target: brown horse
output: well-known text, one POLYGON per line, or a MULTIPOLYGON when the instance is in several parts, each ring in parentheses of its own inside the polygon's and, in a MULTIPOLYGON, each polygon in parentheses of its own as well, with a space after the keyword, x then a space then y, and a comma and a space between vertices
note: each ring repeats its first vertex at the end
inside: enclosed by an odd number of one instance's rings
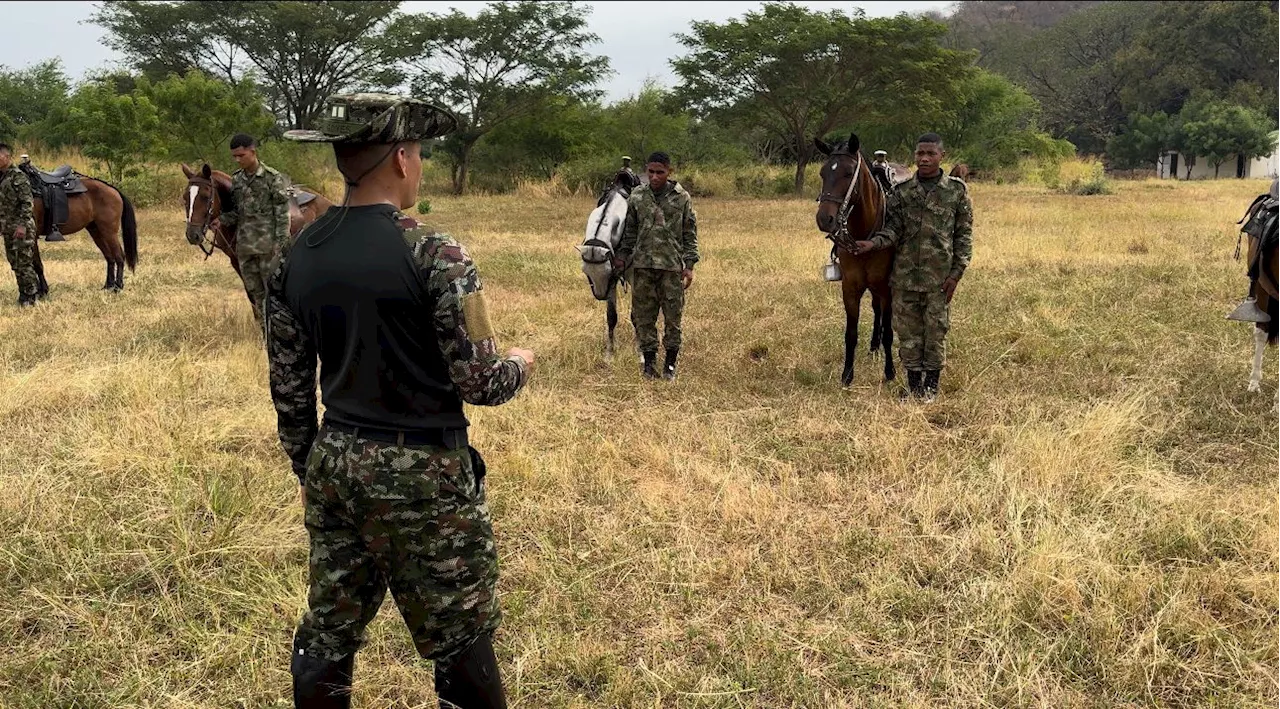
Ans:
POLYGON ((876 250, 859 256, 853 254, 854 241, 869 239, 883 224, 886 213, 885 196, 871 174, 867 162, 859 151, 859 138, 852 133, 848 140, 833 147, 818 139, 813 142, 819 151, 830 158, 821 170, 822 185, 816 217, 817 226, 833 240, 840 270, 843 302, 846 317, 845 336, 845 356, 841 382, 844 387, 851 385, 857 340, 861 298, 867 290, 871 290, 874 321, 871 345, 872 352, 883 346, 885 358, 884 381, 891 381, 896 377, 892 354, 892 296, 889 282, 893 261, 893 249, 876 250))
MULTIPOLYGON (((198 172, 184 163, 181 167, 189 182, 183 196, 183 208, 187 214, 186 237, 189 243, 199 246, 208 258, 215 247, 224 252, 228 257, 234 270, 239 276, 240 266, 236 251, 236 237, 234 228, 229 228, 219 225, 219 229, 211 229, 213 224, 221 214, 225 205, 232 205, 231 176, 224 172, 213 170, 206 162, 198 172), (206 240, 211 230, 213 234, 207 247, 206 240)), ((319 193, 300 189, 303 194, 315 197, 299 206, 297 195, 291 196, 289 201, 290 237, 295 238, 302 228, 314 221, 332 206, 332 202, 319 193)))
POLYGON ((963 163, 953 166, 948 176, 959 178, 963 181, 967 181, 971 175, 971 171, 968 165, 963 163))
MULTIPOLYGON (((57 225, 62 235, 68 235, 84 229, 88 231, 106 261, 106 280, 103 289, 118 292, 124 289, 124 268, 126 264, 132 273, 137 265, 137 226, 133 205, 119 189, 103 181, 85 176, 79 177, 87 192, 67 196, 67 223, 57 225)), ((42 294, 48 291, 37 239, 32 241, 35 246, 34 260, 42 294)), ((44 205, 41 197, 33 197, 33 215, 39 231, 43 234, 44 205)))
POLYGON ((1262 228, 1253 233, 1242 230, 1241 237, 1248 236, 1247 263, 1251 265, 1248 275, 1257 276, 1252 291, 1257 308, 1269 316, 1269 322, 1256 322, 1254 332, 1255 348, 1248 388, 1250 392, 1260 391, 1263 358, 1268 345, 1275 346, 1280 332, 1280 245, 1276 235, 1275 207, 1280 181, 1275 181, 1272 186, 1270 195, 1263 195, 1255 201, 1240 223, 1247 223, 1245 229, 1249 229, 1254 225, 1253 218, 1256 214, 1259 218, 1257 225, 1262 228), (1268 196, 1271 200, 1263 201, 1268 196))

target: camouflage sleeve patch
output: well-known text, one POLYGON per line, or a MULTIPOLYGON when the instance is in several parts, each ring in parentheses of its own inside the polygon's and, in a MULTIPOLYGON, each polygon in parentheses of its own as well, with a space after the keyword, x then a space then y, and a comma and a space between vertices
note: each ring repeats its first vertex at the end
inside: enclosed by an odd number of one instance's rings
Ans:
POLYGON ((472 344, 495 338, 496 334, 490 321, 485 294, 481 291, 467 294, 460 296, 464 318, 467 324, 468 336, 472 344))
MULTIPOLYGON (((433 317, 438 345, 449 369, 450 376, 464 401, 474 405, 495 406, 510 400, 524 385, 526 372, 523 361, 500 357, 477 270, 465 248, 446 234, 425 233, 412 250, 434 306, 433 317)), ((415 221, 416 229, 430 232, 415 221)))
POLYGON ((266 306, 267 320, 267 346, 271 396, 277 413, 278 434, 282 447, 290 459, 293 471, 300 481, 305 477, 307 457, 318 431, 316 385, 316 351, 308 333, 289 307, 284 294, 284 276, 287 258, 282 260, 269 280, 266 306))

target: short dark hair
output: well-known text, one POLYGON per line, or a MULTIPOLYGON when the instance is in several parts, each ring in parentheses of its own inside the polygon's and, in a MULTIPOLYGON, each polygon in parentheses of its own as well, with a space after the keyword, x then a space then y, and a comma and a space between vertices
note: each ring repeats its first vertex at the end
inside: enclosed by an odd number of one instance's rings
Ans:
POLYGON ((11 147, 8 143, 0 142, 0 151, 3 151, 11 153, 13 152, 12 145, 11 147))
POLYGON ((670 158, 667 153, 660 151, 655 151, 648 156, 646 163, 658 163, 670 167, 670 158))
POLYGON ((943 145, 943 139, 937 133, 929 132, 919 137, 916 144, 925 143, 931 143, 936 144, 941 148, 943 145))
POLYGON ((333 144, 336 165, 348 183, 359 181, 382 165, 398 149, 402 148, 421 155, 421 145, 416 149, 412 148, 415 143, 420 145, 421 141, 402 141, 394 144, 378 143, 337 143, 333 144))
POLYGON ((245 148, 253 148, 257 146, 257 143, 256 139, 249 135, 244 133, 238 133, 231 138, 230 145, 230 149, 245 148))

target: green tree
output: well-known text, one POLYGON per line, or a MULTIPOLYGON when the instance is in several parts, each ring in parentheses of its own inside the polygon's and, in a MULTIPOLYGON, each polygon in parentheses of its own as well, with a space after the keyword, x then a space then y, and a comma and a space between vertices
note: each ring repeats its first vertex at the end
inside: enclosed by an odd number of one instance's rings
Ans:
POLYGON ((1121 132, 1107 142, 1107 156, 1112 164, 1119 167, 1135 167, 1156 164, 1164 153, 1171 149, 1175 141, 1176 134, 1180 127, 1177 119, 1161 111, 1148 114, 1131 114, 1121 132))
POLYGON ((149 99, 157 109, 161 123, 165 156, 172 160, 206 162, 226 167, 226 143, 234 133, 244 132, 260 138, 274 127, 274 118, 266 108, 262 98, 252 81, 244 78, 231 84, 211 77, 194 68, 184 76, 174 75, 163 81, 153 84, 143 78, 137 92, 149 99))
POLYGON ((1190 154, 1205 158, 1215 169, 1215 179, 1219 176, 1220 167, 1229 157, 1242 156, 1247 159, 1268 155, 1276 148, 1271 136, 1276 124, 1259 113, 1243 107, 1218 101, 1189 104, 1184 110, 1181 126, 1185 137, 1185 148, 1190 154))
POLYGON ((98 161, 117 182, 152 155, 160 133, 160 119, 156 108, 147 97, 139 94, 119 95, 109 86, 96 82, 89 82, 79 87, 71 99, 68 111, 68 126, 77 137, 85 155, 98 161))
POLYGON ((588 9, 571 2, 495 2, 471 18, 456 9, 447 14, 427 13, 401 16, 390 31, 413 74, 411 87, 414 94, 445 103, 459 115, 462 125, 443 152, 453 164, 453 193, 460 194, 466 191, 473 149, 482 138, 506 122, 538 114, 557 96, 588 100, 598 95, 590 88, 608 73, 608 59, 588 55, 583 49, 599 37, 586 31, 588 9))
POLYGON ((14 138, 45 140, 56 123, 60 121, 71 86, 61 67, 60 61, 55 59, 41 62, 18 70, 0 69, 0 128, 7 137, 14 138))
POLYGON ((694 21, 691 33, 676 35, 690 53, 671 62, 682 82, 677 92, 700 115, 716 114, 731 120, 761 124, 790 147, 795 158, 795 192, 803 191, 805 171, 813 153, 812 137, 825 135, 837 126, 913 114, 926 120, 940 116, 951 97, 951 88, 968 72, 971 55, 941 48, 938 43, 946 27, 929 19, 907 16, 867 19, 860 9, 853 16, 839 11, 816 12, 788 3, 765 3, 761 10, 723 23, 694 21))
POLYGON ((298 2, 267 0, 253 2, 222 0, 160 2, 122 1, 102 4, 90 20, 108 30, 107 45, 121 52, 135 68, 146 72, 156 81, 174 73, 183 74, 195 67, 235 83, 252 69, 260 75, 277 114, 290 127, 306 128, 321 111, 329 95, 349 89, 388 87, 398 84, 404 77, 392 69, 397 57, 383 31, 398 15, 399 0, 298 2))

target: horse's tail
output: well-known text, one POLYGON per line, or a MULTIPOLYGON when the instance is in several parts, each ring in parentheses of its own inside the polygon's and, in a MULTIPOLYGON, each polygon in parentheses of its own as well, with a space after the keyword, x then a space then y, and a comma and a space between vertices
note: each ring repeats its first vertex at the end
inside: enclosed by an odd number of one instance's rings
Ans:
POLYGON ((131 272, 135 272, 138 257, 137 234, 137 226, 134 208, 129 199, 117 188, 112 187, 120 194, 123 205, 121 220, 122 235, 125 252, 126 262, 131 272))

